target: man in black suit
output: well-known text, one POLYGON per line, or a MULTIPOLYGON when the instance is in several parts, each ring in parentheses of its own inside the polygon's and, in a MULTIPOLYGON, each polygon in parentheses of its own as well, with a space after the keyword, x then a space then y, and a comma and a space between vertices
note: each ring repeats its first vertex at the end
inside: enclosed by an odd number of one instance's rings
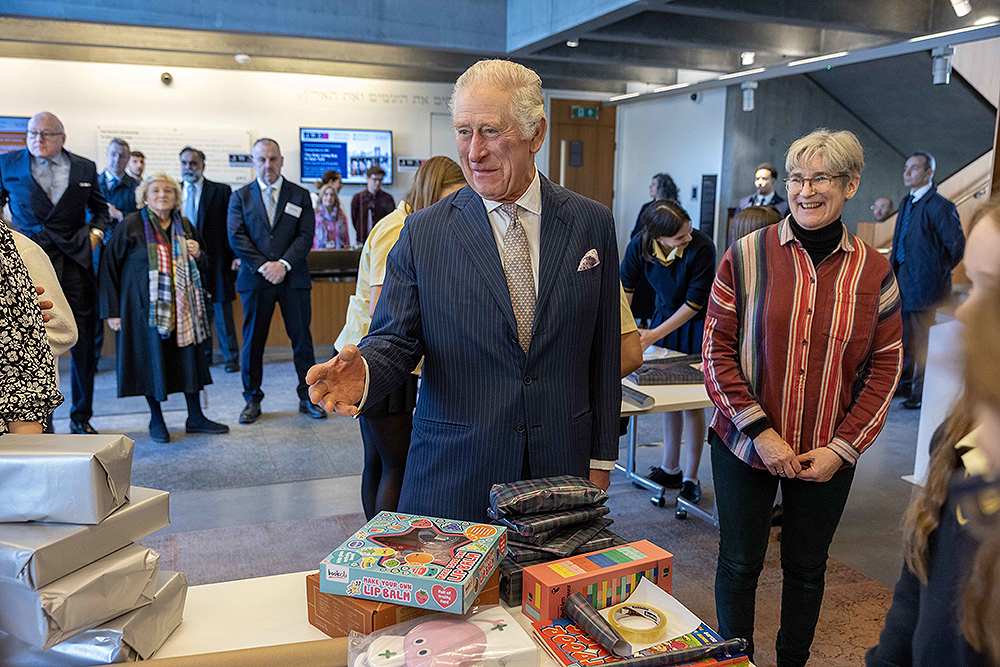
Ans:
POLYGON ((327 412, 309 400, 305 376, 315 359, 310 327, 311 319, 311 281, 306 259, 313 242, 315 230, 315 216, 308 191, 282 178, 283 160, 278 143, 272 139, 261 138, 252 147, 252 163, 259 179, 232 193, 228 209, 228 233, 231 247, 241 262, 236 281, 244 312, 242 359, 242 375, 246 405, 240 416, 240 423, 253 423, 261 414, 260 403, 264 395, 261 389, 263 353, 275 304, 279 304, 287 333, 292 343, 294 363, 298 379, 299 411, 316 419, 325 418, 327 412))
POLYGON ((211 295, 214 315, 213 319, 216 340, 223 356, 226 372, 232 373, 240 371, 238 344, 233 315, 235 257, 229 242, 227 230, 227 218, 228 206, 232 191, 229 185, 204 179, 205 155, 202 151, 192 147, 184 147, 179 154, 182 179, 184 179, 182 213, 200 232, 210 259, 209 269, 204 278, 204 286, 211 295))
POLYGON ((749 195, 739 200, 736 213, 752 206, 771 206, 777 209, 783 218, 789 214, 789 205, 773 188, 777 180, 777 171, 773 165, 765 162, 759 165, 755 171, 754 181, 756 190, 754 194, 749 195))
MULTIPOLYGON (((137 210, 136 193, 139 183, 126 172, 131 152, 127 142, 120 138, 113 138, 108 145, 106 153, 106 169, 99 178, 100 190, 108 203, 109 224, 107 233, 109 237, 115 226, 128 214, 137 210)), ((98 318, 95 333, 95 367, 100 358, 104 340, 104 321, 98 318)), ((100 283, 99 271, 101 251, 103 247, 103 241, 94 252, 94 270, 100 283)))
POLYGON ((72 363, 71 370, 72 393, 71 432, 95 434, 96 430, 91 425, 95 361, 94 336, 97 319, 96 301, 97 297, 92 254, 106 235, 109 217, 107 203, 100 190, 96 165, 91 161, 64 150, 65 136, 63 125, 56 116, 48 112, 41 112, 28 120, 27 149, 10 152, 0 156, 0 203, 9 199, 15 229, 40 245, 48 255, 76 320, 79 334, 78 342, 71 350, 72 363), (87 221, 88 210, 92 219, 87 221))

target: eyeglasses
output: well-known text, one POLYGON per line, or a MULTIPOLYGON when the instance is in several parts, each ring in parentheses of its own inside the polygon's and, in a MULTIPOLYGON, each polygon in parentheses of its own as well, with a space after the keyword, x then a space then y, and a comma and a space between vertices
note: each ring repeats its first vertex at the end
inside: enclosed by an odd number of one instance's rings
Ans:
POLYGON ((38 138, 44 140, 49 140, 55 137, 61 136, 64 134, 61 132, 50 132, 44 131, 28 130, 26 133, 28 137, 33 138, 38 138))
POLYGON ((829 190, 834 179, 843 177, 847 177, 847 174, 838 174, 833 176, 825 175, 818 175, 811 178, 791 177, 783 179, 783 181, 789 194, 798 194, 802 189, 807 181, 811 184, 813 192, 822 194, 829 190))

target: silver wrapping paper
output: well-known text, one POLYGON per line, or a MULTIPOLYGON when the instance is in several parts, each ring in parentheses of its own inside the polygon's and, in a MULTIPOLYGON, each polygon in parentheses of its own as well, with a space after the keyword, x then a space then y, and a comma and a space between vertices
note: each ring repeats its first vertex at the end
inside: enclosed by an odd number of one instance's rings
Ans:
POLYGON ((6 667, 70 667, 124 663, 148 659, 181 623, 188 585, 183 573, 160 571, 157 580, 157 588, 154 601, 150 604, 116 618, 98 628, 85 631, 44 651, 33 647, 5 633, 0 633, 0 663, 6 667))
POLYGON ((0 522, 38 521, 80 524, 98 524, 116 509, 128 501, 134 441, 122 435, 8 435, 0 437, 0 522))
POLYGON ((49 584, 36 591, 13 579, 0 578, 0 629, 33 646, 46 649, 83 631, 88 630, 125 613, 152 602, 156 588, 156 580, 159 567, 159 555, 152 550, 136 545, 130 545, 49 584))
POLYGON ((169 525, 169 492, 131 486, 130 500, 98 525, 82 525, 27 522, 0 524, 0 577, 16 579, 33 589, 37 589, 169 525))

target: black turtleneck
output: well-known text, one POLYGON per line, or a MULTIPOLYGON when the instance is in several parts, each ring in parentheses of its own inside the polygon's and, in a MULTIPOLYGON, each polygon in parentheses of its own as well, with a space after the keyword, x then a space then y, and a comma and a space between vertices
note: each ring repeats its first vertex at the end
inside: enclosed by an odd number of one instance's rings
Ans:
POLYGON ((839 246, 843 235, 843 224, 841 218, 819 229, 811 230, 802 227, 790 216, 790 223, 792 231, 809 255, 815 267, 839 246))

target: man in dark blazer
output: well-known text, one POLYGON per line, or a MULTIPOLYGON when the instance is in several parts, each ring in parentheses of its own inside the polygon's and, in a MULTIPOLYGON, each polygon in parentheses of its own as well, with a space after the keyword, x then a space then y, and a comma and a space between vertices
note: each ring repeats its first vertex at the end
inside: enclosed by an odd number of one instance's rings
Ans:
POLYGON ((901 203, 897 217, 890 261, 896 274, 901 298, 904 354, 902 371, 896 395, 906 397, 902 407, 916 410, 921 407, 923 382, 930 326, 934 325, 936 306, 951 293, 952 270, 961 260, 964 254, 965 240, 957 207, 937 192, 932 180, 936 164, 932 155, 918 151, 906 160, 903 176, 904 183, 911 192, 901 203))
POLYGON ((209 256, 209 268, 204 281, 205 288, 211 295, 215 336, 223 358, 225 372, 234 373, 240 371, 238 343, 233 316, 233 303, 235 296, 234 265, 235 256, 229 242, 227 227, 228 206, 232 191, 229 185, 208 180, 204 177, 205 155, 202 151, 192 147, 184 147, 179 155, 183 188, 182 214, 197 228, 205 244, 205 250, 209 256))
MULTIPOLYGON (((106 152, 106 170, 99 176, 100 191, 107 201, 109 218, 107 233, 108 238, 115 227, 128 214, 137 210, 136 193, 139 183, 125 172, 131 152, 127 142, 120 138, 114 138, 109 142, 106 152)), ((98 318, 95 333, 95 367, 100 358, 104 339, 104 321, 98 318)), ((100 285, 99 269, 101 252, 104 242, 94 250, 94 270, 100 285)))
POLYGON ((777 179, 777 169, 769 163, 762 163, 756 168, 754 180, 756 192, 739 200, 736 213, 752 206, 771 206, 777 209, 783 218, 790 213, 788 202, 774 190, 777 179))
POLYGON ((242 376, 246 405, 240 416, 240 423, 253 423, 261 415, 263 353, 275 304, 279 303, 287 334, 292 342, 294 364, 298 377, 299 411, 314 418, 326 418, 325 410, 309 401, 305 375, 315 361, 311 331, 311 280, 306 258, 312 246, 315 230, 315 217, 308 191, 282 178, 281 171, 283 160, 279 145, 273 139, 261 138, 252 147, 252 160, 258 179, 233 193, 228 206, 228 233, 231 247, 241 262, 235 286, 240 295, 244 314, 242 360, 242 376))
POLYGON ((108 204, 100 191, 97 169, 95 163, 63 149, 66 137, 62 123, 52 113, 42 112, 28 120, 27 149, 0 154, 0 204, 9 199, 14 228, 41 246, 48 255, 76 320, 79 335, 77 344, 71 350, 71 376, 72 390, 71 433, 97 433, 91 425, 95 363, 94 336, 97 322, 96 283, 93 268, 93 252, 105 237, 108 226, 108 204))
POLYGON ((620 307, 617 244, 613 218, 607 207, 553 184, 537 172, 533 159, 544 139, 546 124, 540 78, 531 70, 507 61, 480 61, 459 78, 452 98, 459 156, 469 186, 410 216, 388 259, 387 273, 370 331, 358 348, 346 345, 336 358, 310 371, 311 397, 345 416, 362 412, 397 387, 423 355, 423 373, 398 511, 484 522, 489 490, 494 483, 567 474, 588 478, 606 489, 617 454, 620 405, 620 307), (514 93, 531 102, 528 111, 513 107, 514 93), (496 81, 515 81, 513 88, 496 81))

